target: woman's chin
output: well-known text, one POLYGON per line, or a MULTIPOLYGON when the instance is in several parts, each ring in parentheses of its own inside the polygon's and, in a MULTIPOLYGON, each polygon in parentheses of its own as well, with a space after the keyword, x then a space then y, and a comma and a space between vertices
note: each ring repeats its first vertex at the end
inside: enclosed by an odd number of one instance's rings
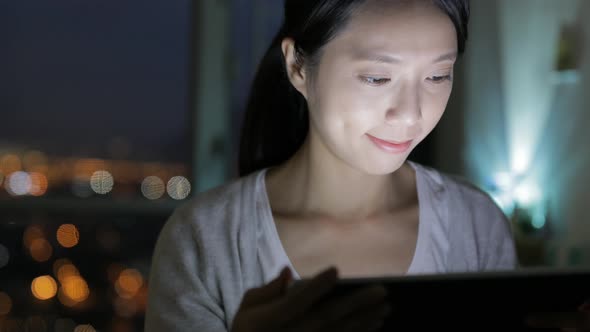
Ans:
POLYGON ((400 169, 406 161, 406 157, 402 158, 401 157, 396 159, 390 158, 387 160, 376 160, 372 162, 366 163, 363 165, 362 170, 368 174, 375 175, 385 175, 393 173, 400 169))

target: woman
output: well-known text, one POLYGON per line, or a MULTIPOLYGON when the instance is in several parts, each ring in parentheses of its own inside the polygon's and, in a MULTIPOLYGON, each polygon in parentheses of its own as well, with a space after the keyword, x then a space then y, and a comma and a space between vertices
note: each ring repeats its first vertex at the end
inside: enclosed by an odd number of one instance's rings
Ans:
POLYGON ((488 196, 472 186, 431 169, 405 160, 411 151, 433 130, 445 110, 452 88, 454 64, 465 48, 469 8, 467 0, 286 0, 284 24, 261 63, 254 82, 246 114, 240 152, 240 179, 205 193, 178 209, 163 228, 154 253, 146 326, 147 331, 351 331, 376 330, 388 310, 383 289, 376 287, 363 289, 341 301, 320 301, 339 276, 344 277, 514 269, 518 263, 508 221, 488 196), (302 291, 286 291, 290 278, 313 278, 302 291))

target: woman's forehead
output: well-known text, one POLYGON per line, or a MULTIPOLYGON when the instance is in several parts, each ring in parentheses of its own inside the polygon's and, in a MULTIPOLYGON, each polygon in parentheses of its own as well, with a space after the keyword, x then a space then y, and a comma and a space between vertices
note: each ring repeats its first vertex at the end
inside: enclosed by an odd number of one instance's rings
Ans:
POLYGON ((453 23, 448 15, 434 5, 423 5, 392 5, 383 7, 381 11, 361 9, 353 15, 347 25, 334 39, 331 43, 341 52, 345 52, 354 56, 370 54, 380 54, 382 58, 401 58, 408 56, 424 55, 438 58, 451 53, 456 53, 457 45, 457 34, 453 23))

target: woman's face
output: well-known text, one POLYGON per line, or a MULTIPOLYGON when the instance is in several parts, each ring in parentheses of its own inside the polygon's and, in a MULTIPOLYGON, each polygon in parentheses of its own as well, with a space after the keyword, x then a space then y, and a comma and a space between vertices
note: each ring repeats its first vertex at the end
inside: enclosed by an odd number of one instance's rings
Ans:
POLYGON ((457 56, 457 37, 453 23, 446 14, 427 1, 408 1, 392 5, 382 5, 383 1, 372 1, 354 14, 346 27, 330 42, 323 48, 322 54, 312 79, 306 79, 304 93, 309 103, 312 135, 334 156, 355 168, 370 174, 387 174, 395 171, 403 164, 410 153, 433 129, 440 119, 446 107, 452 88, 453 67, 457 56))

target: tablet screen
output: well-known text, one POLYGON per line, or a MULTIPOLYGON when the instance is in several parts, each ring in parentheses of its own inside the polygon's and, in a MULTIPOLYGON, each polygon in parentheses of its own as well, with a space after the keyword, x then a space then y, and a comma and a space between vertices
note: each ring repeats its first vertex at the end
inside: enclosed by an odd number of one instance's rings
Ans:
POLYGON ((529 313, 558 312, 575 312, 580 305, 590 298, 590 270, 573 270, 523 270, 499 272, 466 273, 374 278, 340 279, 331 296, 342 296, 359 287, 375 284, 383 284, 388 291, 388 301, 393 309, 392 315, 388 318, 382 331, 408 331, 439 330, 443 328, 477 331, 527 331, 524 321, 529 313))

